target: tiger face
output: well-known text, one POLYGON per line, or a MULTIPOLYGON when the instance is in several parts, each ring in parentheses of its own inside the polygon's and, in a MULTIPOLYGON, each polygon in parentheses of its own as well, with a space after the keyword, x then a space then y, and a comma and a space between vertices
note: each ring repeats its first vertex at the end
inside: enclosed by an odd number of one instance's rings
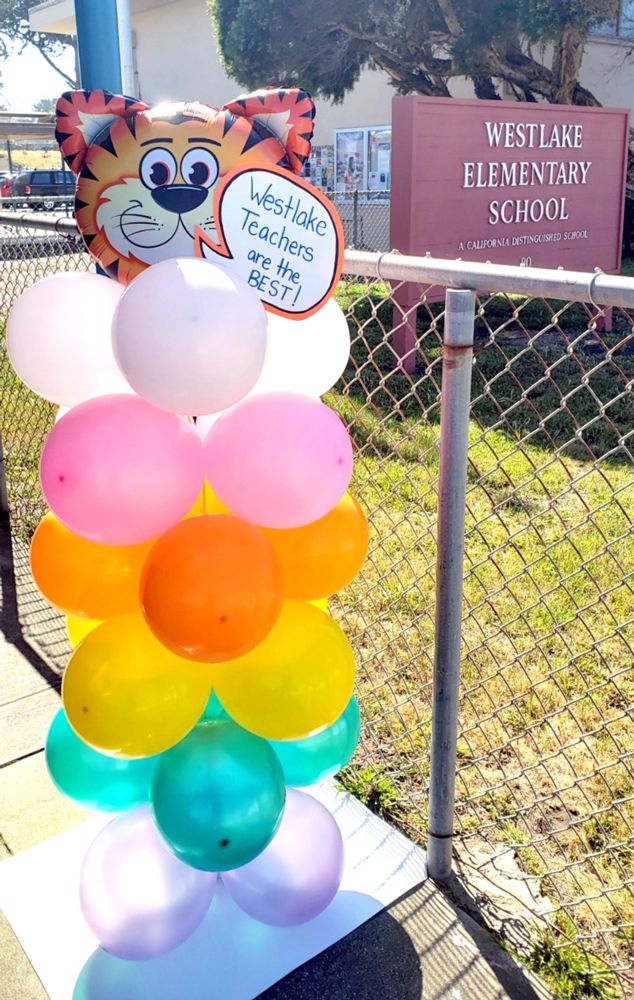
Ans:
POLYGON ((77 174, 76 209, 77 223, 91 255, 111 276, 126 284, 147 266, 171 257, 194 256, 194 234, 197 226, 214 242, 218 242, 213 211, 215 189, 220 179, 234 167, 256 164, 275 164, 299 173, 310 151, 314 107, 308 95, 299 90, 268 90, 245 96, 219 109, 200 104, 165 103, 151 109, 137 101, 101 92, 70 92, 58 100, 56 136, 69 167, 77 174))

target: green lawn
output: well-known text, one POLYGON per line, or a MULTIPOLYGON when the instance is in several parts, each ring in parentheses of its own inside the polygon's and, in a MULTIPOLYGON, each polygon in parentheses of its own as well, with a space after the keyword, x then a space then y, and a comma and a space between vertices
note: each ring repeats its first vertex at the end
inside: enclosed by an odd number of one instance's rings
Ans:
MULTIPOLYGON (((610 335, 590 331, 586 308, 497 296, 485 298, 477 328, 467 497, 462 680, 457 808, 464 843, 485 841, 493 851, 511 845, 521 868, 553 903, 553 932, 565 939, 589 934, 587 947, 600 956, 590 978, 598 992, 573 967, 583 954, 575 944, 547 963, 541 941, 533 963, 549 975, 565 958, 573 996, 610 996, 613 984, 600 961, 625 964, 631 947, 634 895, 622 883, 634 873, 630 708, 634 697, 633 653, 634 484, 630 454, 619 442, 634 428, 634 405, 626 384, 634 377, 634 344, 630 319, 618 312, 610 335)), ((357 760, 343 775, 348 787, 424 843, 433 639, 437 449, 439 407, 441 306, 419 311, 420 363, 413 377, 395 371, 388 339, 392 310, 384 301, 386 286, 375 285, 368 297, 365 286, 347 287, 341 298, 365 329, 353 346, 353 361, 330 401, 349 423, 358 453, 354 487, 370 516, 373 540, 370 557, 359 579, 332 605, 353 639, 358 655, 366 738, 357 760)))

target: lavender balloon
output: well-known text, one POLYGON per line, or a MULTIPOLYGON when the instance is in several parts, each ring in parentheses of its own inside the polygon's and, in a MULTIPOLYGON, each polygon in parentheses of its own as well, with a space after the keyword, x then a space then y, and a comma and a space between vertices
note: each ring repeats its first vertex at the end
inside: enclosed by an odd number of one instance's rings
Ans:
POLYGON ((238 869, 222 873, 222 880, 233 899, 248 915, 261 922, 277 926, 293 926, 309 921, 325 909, 337 893, 343 873, 344 853, 343 840, 336 821, 324 806, 308 794, 289 788, 283 817, 279 830, 267 848, 252 861, 238 869))
POLYGON ((158 834, 147 807, 143 806, 113 820, 97 837, 88 850, 82 866, 80 881, 80 903, 86 921, 104 949, 121 959, 138 960, 154 958, 176 947, 193 933, 206 915, 217 884, 217 875, 193 869, 177 859, 158 834))

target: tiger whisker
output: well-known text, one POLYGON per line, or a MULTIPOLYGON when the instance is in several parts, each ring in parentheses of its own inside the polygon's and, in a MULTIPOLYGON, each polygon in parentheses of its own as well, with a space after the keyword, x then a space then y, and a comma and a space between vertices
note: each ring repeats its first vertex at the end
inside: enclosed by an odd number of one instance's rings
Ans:
POLYGON ((151 220, 153 217, 150 215, 139 213, 129 211, 131 210, 127 210, 112 218, 119 219, 119 220, 124 217, 129 218, 138 218, 142 219, 151 220))
POLYGON ((156 226, 151 226, 142 228, 138 228, 133 231, 131 228, 127 229, 120 228, 124 236, 124 237, 135 236, 145 232, 152 232, 156 230, 162 228, 155 225, 156 226))

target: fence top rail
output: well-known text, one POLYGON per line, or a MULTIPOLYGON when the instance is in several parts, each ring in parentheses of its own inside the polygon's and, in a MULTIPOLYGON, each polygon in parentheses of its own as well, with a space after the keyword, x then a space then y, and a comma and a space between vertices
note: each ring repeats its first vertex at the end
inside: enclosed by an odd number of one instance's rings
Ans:
POLYGON ((601 271, 583 272, 477 262, 460 259, 455 260, 401 255, 395 252, 387 253, 364 252, 350 249, 345 252, 344 273, 387 280, 402 281, 482 292, 499 292, 587 303, 599 307, 615 306, 634 310, 634 278, 607 274, 601 271))
MULTIPOLYGON (((402 255, 396 252, 380 253, 346 249, 344 257, 344 273, 393 281, 409 281, 414 283, 485 292, 499 292, 587 303, 598 308, 613 306, 634 310, 634 278, 607 274, 601 271, 583 272, 477 262, 460 259, 442 259, 429 256, 421 257, 402 255)), ((20 213, 13 211, 0 211, 0 226, 21 227, 70 235, 79 235, 75 219, 39 213, 20 213)))
POLYGON ((54 215, 48 215, 40 212, 34 213, 19 213, 15 211, 0 211, 0 226, 15 228, 37 229, 46 232, 53 232, 79 236, 79 232, 75 219, 64 216, 54 215))

